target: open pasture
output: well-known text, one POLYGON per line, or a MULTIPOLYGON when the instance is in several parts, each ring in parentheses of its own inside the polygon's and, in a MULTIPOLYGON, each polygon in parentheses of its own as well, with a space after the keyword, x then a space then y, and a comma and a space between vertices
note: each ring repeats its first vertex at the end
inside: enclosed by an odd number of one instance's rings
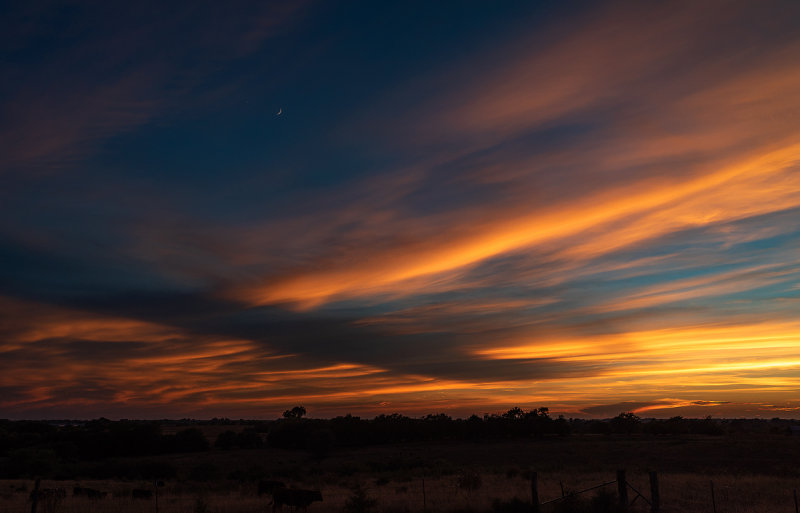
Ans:
MULTIPOLYGON (((42 479, 41 488, 63 488, 67 494, 63 500, 39 502, 39 513, 119 512, 127 513, 238 513, 270 511, 270 495, 257 495, 259 479, 279 479, 292 488, 320 490, 325 500, 311 504, 308 511, 329 512, 371 511, 375 513, 426 512, 435 513, 519 511, 531 499, 531 470, 536 470, 541 503, 615 479, 616 469, 626 469, 629 483, 643 494, 632 505, 631 512, 649 512, 649 470, 659 471, 662 512, 710 512, 729 513, 794 511, 793 490, 800 487, 800 440, 788 436, 698 437, 595 437, 590 436, 506 442, 405 444, 354 449, 337 449, 324 459, 317 459, 304 452, 272 449, 232 450, 150 458, 148 462, 171 466, 176 474, 158 487, 145 479, 42 479), (75 486, 106 492, 103 499, 72 495, 75 486), (152 498, 133 498, 133 489, 154 491, 152 498)), ((0 510, 10 513, 29 513, 33 480, 0 480, 0 510)), ((583 494, 580 501, 558 501, 542 506, 542 512, 593 511, 587 505, 598 491, 583 494)), ((600 489, 601 498, 615 506, 616 483, 600 489)), ((142 459, 121 458, 114 465, 141 465, 142 459)))

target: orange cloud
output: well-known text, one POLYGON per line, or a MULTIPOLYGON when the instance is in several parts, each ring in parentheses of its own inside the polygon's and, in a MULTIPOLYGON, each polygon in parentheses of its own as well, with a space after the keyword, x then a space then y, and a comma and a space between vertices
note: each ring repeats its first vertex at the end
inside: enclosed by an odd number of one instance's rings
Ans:
POLYGON ((421 395, 452 392, 456 398, 484 385, 419 375, 399 374, 371 365, 343 362, 319 365, 312 355, 283 354, 274 352, 250 340, 195 334, 167 325, 93 314, 77 310, 0 298, 6 312, 12 311, 16 316, 4 326, 10 329, 0 349, 4 364, 0 385, 17 391, 0 399, 0 408, 24 415, 28 412, 68 408, 75 415, 88 410, 94 415, 110 411, 156 411, 169 416, 184 415, 219 408, 222 403, 249 416, 269 416, 267 412, 278 412, 288 404, 340 405, 348 401, 379 402, 388 398, 395 402, 401 398, 410 402, 421 395))
MULTIPOLYGON (((504 51, 476 57, 425 82, 407 86, 415 94, 449 84, 390 132, 391 144, 444 149, 408 167, 367 180, 346 206, 292 220, 278 238, 265 226, 245 230, 244 240, 285 239, 283 254, 303 256, 290 262, 270 260, 269 274, 256 272, 227 294, 250 305, 286 304, 307 311, 338 299, 393 297, 471 286, 462 281, 464 273, 483 262, 512 253, 547 251, 552 259, 576 264, 692 228, 713 226, 800 207, 800 148, 795 113, 800 112, 800 75, 795 64, 800 48, 798 41, 765 38, 757 53, 735 41, 723 50, 715 47, 716 27, 748 18, 751 8, 686 4, 676 7, 603 8, 568 22, 569 26, 507 42, 504 51), (602 130, 565 148, 503 149, 497 158, 476 157, 463 174, 436 182, 439 170, 563 120, 568 124, 574 115, 593 123, 592 110, 602 110, 602 130), (402 198, 417 188, 458 186, 466 183, 508 186, 498 200, 462 205, 421 218, 401 210, 402 198), (708 51, 712 67, 695 58, 699 48, 708 51), (742 50, 742 59, 731 59, 729 52, 742 50), (476 77, 475 69, 492 69, 476 77)), ((253 245, 230 256, 258 268, 259 253, 282 253, 253 245)))
POLYGON ((757 400, 765 394, 788 399, 800 384, 800 359, 797 355, 797 348, 800 343, 800 326, 795 322, 765 322, 753 324, 716 326, 679 326, 639 332, 629 332, 587 337, 542 339, 528 344, 475 350, 477 356, 493 359, 533 360, 542 358, 567 362, 593 362, 596 366, 596 374, 576 380, 558 379, 547 382, 548 391, 561 391, 573 399, 586 402, 597 401, 654 400, 669 395, 673 397, 693 396, 698 398, 739 402, 748 397, 757 400))
MULTIPOLYGON (((208 226, 175 217, 138 228, 128 253, 173 276, 220 287, 223 296, 249 308, 269 304, 307 312, 344 299, 348 328, 383 330, 364 356, 355 342, 347 354, 270 348, 269 332, 260 340, 195 331, 162 323, 0 299, 6 315, 0 354, 7 361, 2 386, 22 390, 0 402, 5 408, 120 404, 197 411, 224 403, 249 412, 284 408, 287 402, 330 408, 362 407, 429 411, 432 407, 465 408, 517 404, 579 411, 583 403, 647 401, 638 411, 729 404, 790 404, 800 385, 800 325, 795 321, 797 296, 781 290, 764 299, 753 293, 768 288, 798 289, 796 247, 789 241, 777 252, 725 254, 723 247, 783 238, 799 228, 787 213, 800 208, 799 41, 760 32, 756 42, 732 40, 717 28, 748 21, 752 6, 689 3, 665 6, 600 7, 551 30, 506 41, 502 46, 392 91, 416 98, 409 114, 386 129, 375 127, 375 144, 393 148, 406 164, 387 174, 379 170, 358 184, 297 200, 305 214, 238 226, 208 226), (711 259, 662 242, 694 231, 719 247, 711 259), (441 336, 414 354, 388 351, 426 333, 441 336), (448 364, 470 368, 462 372, 426 371, 448 364), (390 303, 361 315, 349 307, 390 303), (437 201, 464 190, 465 201, 437 201), (752 293, 745 308, 734 304, 744 292, 752 293), (420 195, 435 208, 416 209, 420 195), (425 372, 410 369, 425 359, 425 372)), ((18 154, 21 163, 58 153, 77 140, 94 139, 79 129, 77 136, 45 141, 18 154)), ((147 109, 116 127, 136 126, 153 114, 147 109)), ((110 97, 130 97, 130 82, 122 80, 110 97)), ((329 343, 323 331, 314 344, 329 343)), ((335 340, 351 343, 349 331, 335 340)))
POLYGON ((605 233, 587 235, 587 241, 566 250, 566 258, 581 250, 593 256, 653 238, 668 232, 778 211, 800 206, 800 176, 791 167, 800 160, 800 145, 792 145, 749 158, 726 168, 709 171, 683 183, 666 186, 662 183, 643 183, 594 194, 563 205, 551 205, 545 210, 534 208, 511 217, 480 225, 449 239, 446 234, 433 243, 417 243, 380 253, 354 266, 345 261, 328 269, 306 271, 275 279, 259 287, 241 289, 235 297, 254 304, 295 303, 301 308, 311 308, 334 298, 389 293, 410 293, 419 291, 445 273, 454 272, 496 256, 541 244, 553 244, 600 227, 609 228, 605 233))

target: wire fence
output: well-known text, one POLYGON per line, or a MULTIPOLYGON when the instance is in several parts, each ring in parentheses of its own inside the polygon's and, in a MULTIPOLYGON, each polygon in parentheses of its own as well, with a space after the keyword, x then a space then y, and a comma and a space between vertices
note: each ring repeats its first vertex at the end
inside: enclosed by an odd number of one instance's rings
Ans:
MULTIPOLYGON (((652 513, 695 511, 707 511, 713 513, 735 513, 756 511, 753 506, 756 501, 752 500, 760 493, 746 486, 738 487, 728 484, 721 486, 712 479, 708 480, 705 501, 701 490, 691 490, 687 497, 672 493, 671 498, 676 499, 673 504, 662 505, 662 495, 658 472, 652 471, 648 473, 649 483, 649 490, 639 488, 629 481, 625 470, 618 470, 615 479, 565 493, 563 482, 558 482, 562 491, 561 496, 541 501, 539 494, 539 473, 531 472, 531 513, 544 513, 547 506, 565 502, 593 491, 609 488, 616 484, 616 506, 613 510, 623 512, 631 511, 639 503, 638 511, 648 511, 652 513)), ((800 501, 797 488, 792 488, 789 493, 778 494, 785 500, 785 507, 781 507, 779 511, 800 513, 800 501)), ((759 507, 757 511, 778 511, 772 502, 770 505, 765 504, 759 507)))
MULTIPOLYGON (((321 480, 316 487, 322 491, 324 502, 310 505, 309 512, 348 512, 347 504, 352 502, 356 487, 363 495, 363 503, 372 505, 370 512, 439 513, 471 512, 592 513, 624 512, 635 513, 800 513, 797 480, 787 477, 758 475, 744 476, 719 474, 711 478, 696 474, 646 473, 620 470, 604 479, 602 473, 578 474, 525 472, 508 477, 496 474, 422 475, 392 484, 387 480, 371 478, 367 474, 352 476, 350 482, 326 486, 321 480)), ((202 504, 205 510, 230 513, 266 511, 270 496, 257 496, 256 483, 233 490, 199 490, 182 481, 170 483, 152 482, 150 490, 138 489, 126 499, 114 491, 112 482, 88 483, 109 492, 94 490, 94 498, 83 488, 75 487, 75 492, 64 482, 51 481, 40 485, 38 481, 23 494, 18 494, 14 502, 0 504, 0 510, 12 513, 73 513, 90 510, 99 512, 178 513, 195 513, 202 504)), ((301 488, 310 484, 288 482, 289 489, 301 488)))

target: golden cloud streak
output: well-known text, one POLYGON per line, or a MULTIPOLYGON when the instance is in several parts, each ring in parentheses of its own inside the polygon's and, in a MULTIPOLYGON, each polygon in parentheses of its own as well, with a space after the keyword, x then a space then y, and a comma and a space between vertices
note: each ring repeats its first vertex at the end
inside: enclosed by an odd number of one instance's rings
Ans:
POLYGON ((678 327, 562 340, 545 340, 531 344, 488 348, 475 351, 476 355, 489 358, 506 359, 544 358, 565 359, 597 358, 619 361, 625 358, 656 356, 667 358, 679 356, 689 359, 696 353, 705 358, 716 352, 725 352, 730 359, 738 353, 752 355, 754 351, 760 356, 769 354, 788 355, 796 354, 796 348, 800 346, 800 323, 758 323, 747 325, 678 327))
POLYGON ((496 256, 539 244, 565 239, 609 223, 640 216, 582 244, 582 251, 596 256, 603 248, 607 251, 636 243, 672 231, 782 210, 800 205, 800 175, 790 168, 800 162, 800 144, 795 144, 749 158, 736 164, 669 187, 661 183, 635 185, 604 192, 563 205, 549 207, 547 211, 535 212, 477 227, 469 236, 442 240, 438 245, 425 248, 396 249, 353 268, 345 267, 322 271, 312 271, 281 279, 255 289, 241 291, 239 298, 254 304, 295 303, 302 309, 312 308, 333 298, 402 291, 407 294, 421 289, 424 282, 410 283, 414 279, 458 270, 496 256))
MULTIPOLYGON (((677 396, 691 395, 702 398, 712 397, 737 401, 754 394, 765 394, 789 398, 800 386, 800 361, 797 350, 800 345, 800 324, 795 322, 785 323, 766 322, 747 325, 679 327, 599 336, 569 340, 544 340, 534 343, 477 350, 474 354, 483 358, 525 360, 544 358, 564 362, 591 362, 597 365, 597 373, 573 381, 562 379, 548 381, 548 390, 563 390, 574 400, 602 400, 603 396, 624 400, 639 400, 643 397, 663 397, 664 392, 672 392, 677 396)), ((643 410, 662 408, 654 405, 643 410)))
MULTIPOLYGON (((555 259, 574 264, 686 229, 711 226, 800 206, 800 149, 796 116, 800 109, 800 73, 795 65, 800 48, 796 40, 768 40, 761 59, 746 54, 735 67, 724 52, 713 67, 695 62, 695 44, 718 51, 716 37, 726 22, 748 17, 752 7, 723 8, 688 3, 677 8, 600 8, 588 16, 570 19, 569 25, 509 42, 502 50, 444 71, 412 93, 442 90, 398 125, 391 142, 419 149, 446 139, 446 149, 391 176, 368 180, 359 198, 382 192, 391 204, 399 193, 449 162, 462 162, 477 153, 545 129, 564 118, 567 125, 588 111, 615 109, 615 114, 590 141, 579 140, 569 148, 503 152, 502 157, 484 164, 480 158, 458 180, 480 184, 505 183, 509 189, 501 200, 477 206, 461 205, 448 212, 417 219, 371 201, 356 202, 330 215, 341 219, 338 225, 315 215, 293 227, 292 240, 323 241, 342 239, 348 249, 296 264, 258 282, 231 288, 230 296, 248 304, 288 304, 303 311, 339 299, 435 292, 480 262, 510 253, 546 248, 555 259), (563 169, 567 172, 562 185, 544 187, 563 169), (389 244, 370 244, 387 232, 398 236, 389 244), (476 76, 475 69, 493 70, 476 76)), ((739 41, 723 41, 740 50, 739 41)))

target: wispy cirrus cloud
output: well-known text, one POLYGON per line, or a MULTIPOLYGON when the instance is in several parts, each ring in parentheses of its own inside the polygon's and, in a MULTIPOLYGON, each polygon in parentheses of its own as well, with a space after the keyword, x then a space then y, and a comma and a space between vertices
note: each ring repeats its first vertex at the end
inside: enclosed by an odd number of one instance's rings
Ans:
POLYGON ((448 70, 439 81, 470 72, 471 79, 426 101, 397 123, 385 144, 432 148, 413 168, 380 177, 375 188, 385 201, 380 207, 366 195, 374 186, 367 181, 362 197, 346 191, 347 207, 334 203, 329 211, 291 220, 307 246, 328 248, 321 256, 302 248, 286 248, 300 259, 268 275, 262 285, 238 287, 233 295, 255 304, 294 303, 301 308, 313 308, 333 300, 384 294, 416 294, 488 260, 511 252, 546 249, 562 260, 593 260, 670 234, 798 208, 800 196, 797 166, 800 155, 792 113, 800 107, 789 91, 800 85, 792 58, 800 52, 797 39, 765 32, 759 24, 771 24, 759 9, 737 8, 713 17, 711 7, 685 5, 675 9, 618 7, 567 23, 558 30, 510 43, 506 52, 472 60, 463 70, 448 70), (711 29, 733 25, 758 42, 731 39, 711 29), (759 23, 749 32, 743 20, 752 14, 759 23), (475 69, 492 69, 475 77, 475 69))
POLYGON ((10 27, 4 24, 3 53, 8 78, 0 84, 3 97, 0 121, 0 149, 4 156, 1 170, 28 174, 74 166, 96 151, 102 142, 159 118, 193 107, 197 90, 203 90, 207 99, 214 94, 204 83, 228 63, 244 57, 260 48, 264 41, 287 30, 297 19, 304 4, 299 2, 288 5, 252 3, 241 7, 250 13, 246 16, 210 5, 190 5, 165 7, 153 2, 113 7, 101 4, 70 4, 56 1, 36 4, 12 6, 6 14, 10 27))
MULTIPOLYGON (((110 188, 89 184, 86 191, 66 191, 60 201, 86 204, 112 216, 74 229, 37 230, 7 219, 3 292, 7 294, 3 345, 5 409, 49 413, 60 407, 87 411, 211 412, 222 403, 244 417, 301 403, 327 413, 444 410, 467 413, 519 405, 576 414, 611 415, 622 409, 665 416, 679 412, 790 411, 798 385, 797 326, 800 185, 798 132, 800 35, 792 22, 800 12, 792 4, 736 5, 686 3, 656 6, 615 3, 556 18, 554 24, 532 34, 512 34, 458 61, 441 63, 347 108, 353 117, 326 120, 292 132, 287 117, 269 133, 276 152, 286 151, 283 136, 309 154, 357 139, 361 154, 308 163, 302 156, 259 158, 207 170, 177 169, 184 182, 129 176, 110 188), (212 191, 191 198, 195 180, 212 191), (45 361, 49 376, 32 372, 45 361), (94 229, 108 237, 82 238, 94 229)), ((221 12, 219 28, 213 12, 190 11, 201 19, 184 45, 169 35, 175 16, 151 26, 148 16, 124 27, 155 32, 144 44, 136 31, 98 35, 108 48, 97 50, 92 41, 69 45, 41 63, 40 73, 62 72, 71 79, 58 94, 48 85, 8 87, 18 107, 8 108, 8 164, 14 168, 85 158, 100 142, 147 124, 165 112, 207 97, 203 82, 229 63, 246 61, 298 14, 268 5, 248 20, 221 12), (99 50, 101 59, 64 68, 99 50)), ((263 134, 221 129, 217 138, 245 139, 244 146, 260 146, 263 134)), ((253 122, 229 113, 232 127, 253 122)), ((348 36, 334 33, 321 47, 348 36)))

